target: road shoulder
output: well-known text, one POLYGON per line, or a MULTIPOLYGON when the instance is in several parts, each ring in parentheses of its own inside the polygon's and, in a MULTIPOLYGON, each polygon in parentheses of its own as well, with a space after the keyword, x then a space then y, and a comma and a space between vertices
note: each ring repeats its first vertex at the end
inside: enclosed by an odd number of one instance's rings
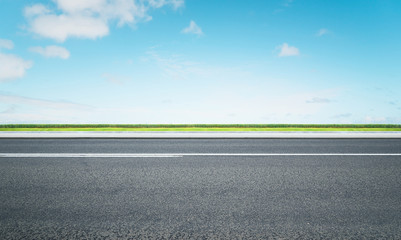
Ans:
POLYGON ((139 139, 176 138, 176 139, 183 138, 193 138, 200 139, 204 138, 237 139, 245 139, 250 138, 254 139, 261 138, 342 138, 401 138, 401 132, 350 132, 346 131, 342 132, 315 132, 264 132, 260 131, 250 132, 89 132, 85 131, 63 132, 37 131, 39 132, 22 132, 4 131, 0 133, 0 138, 112 138, 135 138, 139 139))

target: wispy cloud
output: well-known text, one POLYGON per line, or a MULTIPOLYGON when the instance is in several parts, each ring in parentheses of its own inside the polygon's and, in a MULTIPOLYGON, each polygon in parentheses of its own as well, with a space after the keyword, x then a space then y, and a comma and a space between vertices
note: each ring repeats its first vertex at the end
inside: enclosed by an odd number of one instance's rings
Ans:
POLYGON ((329 34, 330 32, 328 29, 324 28, 320 29, 316 34, 317 37, 319 37, 329 34))
POLYGON ((286 7, 290 7, 291 5, 294 1, 295 0, 286 0, 283 2, 283 6, 286 7))
POLYGON ((0 112, 0 114, 11 114, 16 112, 17 107, 14 105, 9 106, 6 110, 5 108, 5 110, 0 112))
POLYGON ((0 49, 6 49, 10 50, 14 48, 14 43, 10 40, 4 39, 0 39, 0 49))
POLYGON ((294 1, 295 0, 284 0, 280 2, 278 8, 274 10, 273 14, 274 12, 275 14, 278 13, 285 11, 285 9, 291 7, 294 1))
MULTIPOLYGON (((0 93, 0 104, 10 106, 4 110, 6 111, 1 112, 0 123, 4 124, 11 123, 70 123, 95 122, 99 121, 99 117, 93 117, 93 114, 97 112, 97 108, 87 105, 61 100, 52 100, 28 97, 6 93, 0 93)), ((107 113, 104 113, 103 117, 107 117, 107 113)))
POLYGON ((335 115, 331 118, 348 118, 352 116, 352 114, 350 113, 346 113, 342 114, 335 115))
POLYGON ((266 93, 266 89, 261 90, 256 87, 245 91, 250 91, 249 94, 243 94, 244 90, 223 89, 213 94, 209 94, 205 103, 205 108, 201 112, 213 119, 226 119, 230 122, 258 122, 262 123, 267 121, 272 123, 277 122, 299 123, 304 121, 311 122, 308 118, 320 119, 319 114, 323 113, 328 108, 323 104, 309 104, 305 102, 314 95, 328 95, 332 96, 337 94, 337 90, 330 89, 311 92, 306 92, 300 91, 296 93, 289 94, 277 93, 272 89, 266 93), (226 118, 226 114, 235 114, 235 117, 226 118), (261 105, 265 106, 261 110, 261 105))
POLYGON ((327 98, 326 98, 315 97, 311 99, 306 101, 306 103, 308 103, 315 104, 315 103, 319 104, 324 103, 329 103, 334 101, 327 98))
POLYGON ((160 52, 153 48, 147 52, 147 55, 142 58, 142 61, 147 62, 157 68, 154 71, 162 74, 164 79, 179 81, 189 81, 193 82, 205 80, 210 81, 234 81, 240 79, 249 79, 252 73, 239 66, 227 66, 225 67, 208 64, 207 62, 197 61, 185 55, 175 54, 164 52, 160 52))
POLYGON ((151 5, 153 7, 158 8, 162 7, 167 4, 170 5, 175 9, 182 7, 184 4, 184 0, 149 0, 149 5, 151 5))
POLYGON ((114 74, 105 73, 103 74, 102 75, 102 76, 107 82, 112 83, 117 85, 121 85, 128 81, 128 78, 127 77, 112 75, 114 74))
POLYGON ((386 122, 387 118, 386 120, 386 117, 378 117, 366 116, 365 119, 364 119, 366 123, 382 123, 386 122))
POLYGON ((202 30, 195 22, 191 20, 189 26, 183 29, 182 32, 182 33, 189 34, 194 34, 199 36, 203 35, 203 31, 202 30))
POLYGON ((224 67, 212 65, 208 64, 204 62, 196 61, 184 55, 174 54, 162 52, 161 53, 153 49, 147 52, 147 56, 142 59, 144 61, 148 61, 159 69, 166 79, 169 79, 179 81, 185 80, 189 81, 193 81, 201 79, 207 79, 209 80, 214 79, 222 81, 225 80, 242 78, 243 79, 250 78, 250 74, 248 71, 244 71, 241 67, 224 67))
POLYGON ((70 56, 70 52, 66 49, 62 47, 58 46, 53 46, 41 47, 37 46, 39 47, 33 47, 29 49, 32 53, 33 52, 37 53, 45 57, 50 58, 55 58, 68 59, 70 56))
POLYGON ((35 34, 47 38, 53 39, 57 41, 62 42, 71 37, 79 38, 94 39, 103 37, 109 34, 109 24, 116 21, 118 26, 122 26, 126 24, 134 26, 141 21, 148 21, 152 19, 148 14, 148 10, 156 8, 160 8, 166 5, 170 5, 175 9, 185 4, 183 0, 143 0, 139 1, 131 0, 107 1, 95 0, 86 1, 78 0, 53 0, 57 7, 50 8, 41 4, 37 4, 25 7, 25 16, 28 21, 28 29, 35 34))
POLYGON ((171 78, 175 80, 182 80, 189 79, 190 74, 196 74, 201 77, 205 73, 199 63, 189 61, 181 59, 177 56, 162 56, 158 53, 153 50, 147 53, 150 60, 155 62, 160 69, 162 70, 164 74, 171 78))
POLYGON ((279 54, 277 55, 280 57, 297 56, 301 53, 300 52, 299 49, 293 46, 290 46, 286 43, 284 43, 278 47, 280 50, 279 54))
POLYGON ((15 95, 3 94, 0 93, 0 103, 10 104, 15 105, 28 105, 32 106, 49 108, 58 109, 69 109, 74 108, 72 109, 86 110, 94 108, 92 107, 87 105, 70 102, 66 101, 54 100, 48 100, 36 98, 27 97, 15 95))

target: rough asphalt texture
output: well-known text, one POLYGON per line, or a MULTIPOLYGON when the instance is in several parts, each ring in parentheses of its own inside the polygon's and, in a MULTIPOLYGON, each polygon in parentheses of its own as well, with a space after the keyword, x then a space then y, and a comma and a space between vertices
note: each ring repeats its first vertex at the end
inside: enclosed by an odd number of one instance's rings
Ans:
MULTIPOLYGON (((100 239, 185 239, 189 238, 262 239, 401 239, 401 157, 397 156, 312 156, 275 157, 212 157, 146 158, 0 158, 0 239, 75 239, 79 238, 100 239)), ((401 153, 401 140, 373 140, 309 139, 273 140, 269 139, 249 140, 105 140, 53 140, 49 139, 35 140, 2 139, 0 143, 0 152, 7 153, 32 152, 169 153, 194 152, 256 153, 260 152, 327 153, 339 152, 348 153, 401 153)))

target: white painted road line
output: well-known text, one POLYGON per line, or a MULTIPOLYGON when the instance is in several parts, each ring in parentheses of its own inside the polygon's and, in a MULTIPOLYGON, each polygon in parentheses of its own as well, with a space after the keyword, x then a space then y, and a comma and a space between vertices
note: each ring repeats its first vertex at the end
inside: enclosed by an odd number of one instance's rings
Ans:
POLYGON ((401 153, 184 153, 183 156, 401 156, 401 153))
POLYGON ((0 153, 0 158, 174 158, 188 156, 252 156, 319 156, 401 156, 401 153, 0 153))
POLYGON ((182 154, 172 154, 168 153, 162 154, 142 153, 138 154, 108 153, 0 153, 0 158, 146 158, 151 157, 158 158, 167 157, 165 158, 172 157, 182 157, 182 154))

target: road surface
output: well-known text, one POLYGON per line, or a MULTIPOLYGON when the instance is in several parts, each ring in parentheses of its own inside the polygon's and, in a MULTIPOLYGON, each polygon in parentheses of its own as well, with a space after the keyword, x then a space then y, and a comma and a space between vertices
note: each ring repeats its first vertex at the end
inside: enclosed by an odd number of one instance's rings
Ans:
POLYGON ((0 139, 0 239, 58 239, 65 238, 134 239, 143 238, 164 239, 211 238, 237 238, 260 239, 274 238, 295 239, 343 238, 350 239, 401 239, 401 139, 0 139))

